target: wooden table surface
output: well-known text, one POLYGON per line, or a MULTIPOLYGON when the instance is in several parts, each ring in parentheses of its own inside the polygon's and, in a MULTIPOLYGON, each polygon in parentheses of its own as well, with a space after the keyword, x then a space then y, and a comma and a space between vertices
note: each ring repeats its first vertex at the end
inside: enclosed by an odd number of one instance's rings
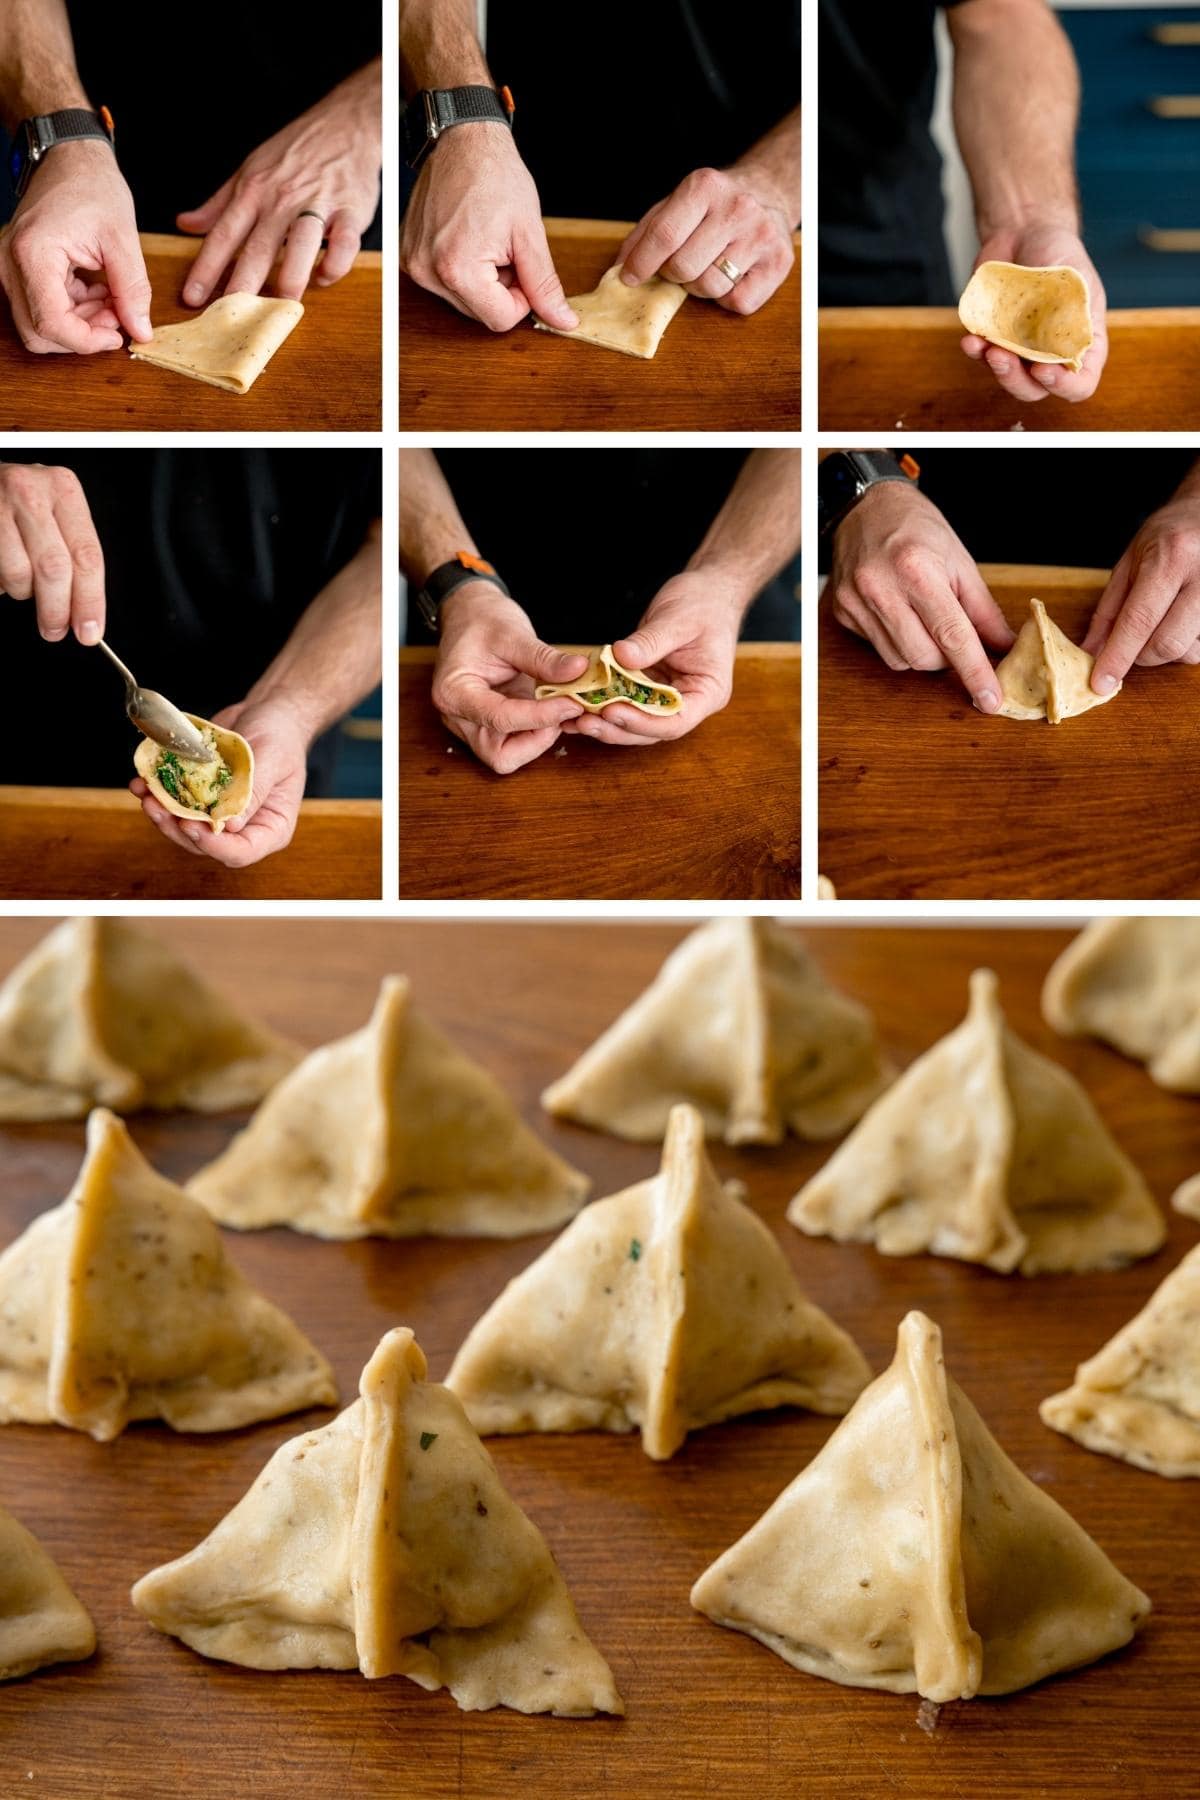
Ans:
MULTIPOLYGON (((7 304, 0 302, 0 430, 32 432, 65 430, 278 431, 319 430, 376 431, 381 429, 382 256, 376 252, 363 252, 346 278, 327 289, 311 287, 304 297, 305 315, 247 395, 231 394, 201 382, 132 360, 125 350, 88 356, 30 354, 21 344, 7 304)), ((159 327, 199 316, 179 299, 187 270, 204 240, 144 233, 141 239, 153 290, 152 322, 159 327)))
POLYGON ((400 898, 588 898, 731 899, 800 898, 800 646, 792 643, 739 645, 731 704, 680 739, 645 750, 607 746, 573 735, 562 737, 551 751, 512 775, 495 776, 444 728, 429 699, 434 649, 412 648, 400 653, 400 898))
MULTIPOLYGON (((7 1425, 0 1433, 0 1497, 38 1533, 96 1619, 101 1649, 94 1660, 0 1687, 0 1791, 57 1800, 223 1800, 252 1793, 256 1800, 451 1800, 754 1794, 765 1800, 871 1800, 878 1795, 949 1800, 986 1792, 1002 1800, 1194 1794, 1200 1758, 1196 1673, 1200 1656, 1200 1516, 1196 1483, 1170 1482, 1084 1450, 1041 1425, 1036 1406, 1139 1307, 1196 1237, 1196 1225, 1169 1213, 1170 1244, 1154 1258, 1121 1273, 1021 1279, 938 1258, 883 1259, 870 1248, 805 1238, 783 1221, 786 1201, 830 1151, 793 1142, 774 1150, 713 1150, 721 1174, 742 1176, 809 1294, 855 1336, 876 1371, 891 1359, 897 1322, 914 1305, 942 1324, 949 1366, 1016 1463, 1049 1489, 1155 1603, 1148 1626, 1126 1652, 1013 1696, 942 1706, 932 1733, 917 1727, 918 1698, 847 1688, 796 1672, 766 1649, 691 1612, 688 1589, 707 1563, 748 1527, 834 1431, 836 1421, 785 1409, 698 1432, 668 1464, 652 1464, 635 1439, 593 1434, 491 1440, 501 1478, 548 1538, 590 1635, 611 1664, 628 1716, 584 1722, 458 1711, 448 1695, 346 1673, 262 1674, 206 1660, 153 1631, 127 1603, 138 1575, 189 1548, 233 1505, 280 1442, 329 1416, 316 1412, 231 1434, 191 1438, 141 1424, 107 1447, 65 1430, 7 1425)), ((655 1152, 542 1117, 537 1093, 647 981, 681 928, 613 923, 327 922, 189 921, 188 950, 270 1023, 311 1044, 360 1024, 385 970, 410 968, 422 1006, 502 1079, 532 1125, 594 1179, 597 1197, 653 1172, 655 1152)), ((1039 982, 1067 934, 1032 930, 875 930, 829 926, 805 934, 829 974, 872 1005, 890 1047, 905 1062, 962 1018, 968 971, 991 962, 1015 1028, 1078 1075, 1160 1199, 1200 1164, 1200 1104, 1157 1090, 1141 1070, 1097 1045, 1055 1039, 1037 1013, 1039 982)), ((234 1259, 332 1358, 346 1402, 379 1335, 399 1322, 412 1325, 438 1379, 480 1311, 550 1240, 333 1243, 273 1230, 227 1238, 234 1259)), ((84 1138, 81 1124, 0 1129, 0 1243, 69 1190, 84 1138)), ((240 1122, 178 1116, 134 1121, 135 1138, 163 1171, 184 1180, 240 1122)), ((0 920, 0 971, 40 934, 41 921, 0 920)))
MULTIPOLYGON (((528 319, 507 333, 493 334, 401 275, 400 340, 400 427, 402 431, 457 430, 494 431, 587 429, 737 431, 800 430, 800 257, 797 237, 797 260, 786 283, 756 315, 742 318, 707 302, 688 299, 670 325, 653 360, 643 361, 536 331, 528 319)), ((632 226, 620 222, 547 219, 551 252, 568 296, 592 291, 632 226)))
MULTIPOLYGON (((1194 801, 1200 758, 1200 670, 1180 665, 1132 672, 1114 701, 1060 724, 983 717, 951 674, 892 674, 867 644, 836 625, 829 606, 822 603, 819 638, 820 866, 843 899, 1174 899, 1200 896, 1200 811, 1194 801)), ((982 573, 1015 629, 1028 617, 1030 596, 1042 597, 1053 619, 1078 643, 1107 578, 1102 571, 983 564, 982 573)))
POLYGON ((273 900, 280 899, 379 899, 381 895, 381 804, 375 800, 303 800, 297 830, 288 848, 241 871, 179 850, 146 820, 137 801, 126 790, 0 787, 0 900, 63 899, 128 900, 201 899, 273 900))
POLYGON ((1110 353, 1099 387, 1088 401, 1073 405, 1051 397, 1031 404, 1009 398, 982 365, 970 362, 958 348, 963 331, 955 309, 919 308, 822 309, 819 315, 819 426, 834 431, 1011 430, 1019 424, 1026 432, 1184 430, 1200 427, 1200 308, 1118 310, 1109 314, 1110 353))

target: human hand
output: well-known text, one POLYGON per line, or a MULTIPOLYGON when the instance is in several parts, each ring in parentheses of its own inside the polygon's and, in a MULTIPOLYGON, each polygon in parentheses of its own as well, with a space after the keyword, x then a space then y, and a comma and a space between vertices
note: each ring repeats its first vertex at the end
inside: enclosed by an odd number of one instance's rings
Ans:
POLYGON ((305 786, 309 734, 301 718, 282 700, 243 702, 215 714, 212 723, 240 732, 254 751, 255 764, 252 797, 243 816, 227 821, 225 832, 217 833, 207 823, 186 821, 164 810, 139 777, 130 782, 130 789, 141 802, 144 814, 168 840, 192 854, 211 859, 231 869, 242 869, 288 847, 294 833, 305 786))
POLYGON ((501 124, 476 123, 459 125, 442 136, 421 167, 403 222, 399 265, 412 280, 495 332, 508 331, 531 312, 556 329, 571 330, 580 320, 568 305, 550 253, 534 183, 517 150, 509 128, 501 124))
POLYGON ((0 282, 9 300, 16 328, 25 348, 37 354, 68 353, 89 354, 123 348, 122 329, 137 341, 149 341, 151 289, 138 237, 132 196, 110 148, 97 140, 58 144, 34 172, 6 230, 0 236, 0 282))
POLYGON ((187 276, 182 295, 188 305, 202 306, 213 294, 232 264, 224 292, 260 294, 282 249, 275 289, 279 297, 300 299, 310 282, 322 288, 342 279, 351 268, 378 204, 380 177, 379 67, 373 64, 348 79, 255 150, 228 181, 201 206, 176 216, 181 231, 205 234, 205 242, 187 276))
POLYGON ((992 235, 982 246, 975 265, 990 260, 1006 261, 1028 267, 1071 266, 1080 272, 1088 283, 1094 342, 1083 357, 1083 369, 1074 373, 1062 365, 1026 361, 980 337, 968 334, 961 339, 961 348, 970 359, 984 361, 1003 390, 1018 401, 1034 402, 1053 394, 1072 402, 1084 401, 1096 391, 1107 357, 1106 298, 1100 278, 1075 230, 1054 225, 1035 225, 1018 230, 1007 230, 992 235))
POLYGON ((1200 496, 1178 497, 1148 518, 1114 569, 1092 619, 1082 648, 1097 658, 1090 685, 1097 694, 1112 694, 1133 664, 1152 668, 1173 662, 1200 665, 1200 496))
POLYGON ((0 591, 19 601, 34 599, 39 634, 48 642, 59 642, 71 628, 81 645, 94 646, 103 635, 106 618, 104 559, 83 489, 72 469, 34 464, 0 463, 0 591))
POLYGON ((565 722, 579 716, 583 710, 571 697, 533 699, 534 683, 563 683, 580 677, 588 667, 586 656, 565 654, 540 641, 523 609, 489 582, 469 582, 454 591, 442 606, 442 631, 432 685, 432 699, 446 726, 497 774, 508 774, 537 758, 555 743, 565 722))
POLYGON ((908 483, 884 482, 870 488, 836 528, 828 588, 835 618, 846 628, 868 640, 891 670, 939 670, 951 665, 980 712, 996 713, 1003 700, 983 643, 1002 651, 1010 648, 1015 638, 965 547, 937 508, 908 483))
POLYGON ((784 281, 794 262, 792 235, 783 200, 760 179, 757 183, 735 169, 726 172, 704 167, 688 175, 669 196, 651 208, 625 240, 615 260, 624 265, 621 280, 632 286, 659 274, 684 286, 691 295, 714 300, 724 309, 743 315, 757 311, 784 281), (741 273, 736 283, 714 266, 719 258, 727 258, 741 273))

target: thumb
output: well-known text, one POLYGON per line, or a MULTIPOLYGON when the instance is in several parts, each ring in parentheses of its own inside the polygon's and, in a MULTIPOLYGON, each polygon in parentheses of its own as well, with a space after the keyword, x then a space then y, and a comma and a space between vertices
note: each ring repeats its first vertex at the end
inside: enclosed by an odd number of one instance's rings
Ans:
POLYGON ((973 563, 960 580, 958 588, 959 597, 964 610, 983 642, 993 649, 1006 652, 1015 643, 1015 635, 998 604, 973 563))
POLYGON ((535 314, 546 323, 564 330, 574 329, 580 321, 567 302, 562 285, 555 269, 542 223, 539 218, 534 229, 514 231, 513 260, 521 289, 535 314))
POLYGON ((102 244, 103 261, 113 308, 123 327, 134 340, 148 342, 154 333, 149 317, 152 294, 151 286, 136 231, 131 227, 128 233, 117 233, 102 244))
POLYGON ((652 625, 643 625, 628 638, 614 641, 612 648, 617 660, 630 670, 640 670, 663 660, 677 645, 674 637, 663 628, 652 625))
POLYGON ((543 683, 559 684, 575 680, 584 674, 588 666, 587 655, 563 652, 535 638, 522 637, 511 645, 509 655, 513 666, 543 683))
POLYGON ((211 229, 227 204, 233 189, 232 177, 214 194, 199 207, 179 213, 176 217, 176 223, 182 231, 193 234, 205 234, 211 229))

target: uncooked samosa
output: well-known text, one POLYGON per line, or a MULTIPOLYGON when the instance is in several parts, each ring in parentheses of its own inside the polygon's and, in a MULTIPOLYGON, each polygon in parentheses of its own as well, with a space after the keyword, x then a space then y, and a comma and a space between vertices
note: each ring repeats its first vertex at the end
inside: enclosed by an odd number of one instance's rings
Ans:
POLYGON ((42 1546, 13 1516, 0 1506, 0 1681, 21 1677, 48 1665, 85 1659, 94 1652, 96 1639, 92 1620, 42 1546))
POLYGON ((1161 1283, 1145 1306, 1090 1359, 1078 1367, 1072 1387, 1043 1401, 1039 1412, 1043 1422, 1087 1447, 1168 1477, 1200 1477, 1200 1249, 1197 1245, 1161 1283))
POLYGON ((652 983, 541 1098, 551 1113, 637 1141, 661 1142, 672 1107, 683 1101, 699 1109, 708 1134, 732 1144, 781 1142, 788 1131, 808 1140, 834 1137, 855 1121, 893 1077, 868 1010, 830 986, 795 937, 764 918, 717 918, 694 931, 670 954, 652 983))
POLYGON ((158 1418, 180 1431, 222 1431, 338 1400, 332 1369, 287 1315, 254 1290, 229 1260, 217 1228, 200 1205, 149 1167, 116 1115, 99 1108, 89 1118, 86 1155, 72 1192, 57 1208, 41 1214, 0 1257, 0 1422, 58 1423, 110 1441, 132 1421, 158 1418))
POLYGON ((209 1113, 255 1105, 300 1057, 295 1046, 247 1020, 163 941, 118 919, 81 917, 64 922, 42 939, 0 986, 0 1121, 31 1122, 84 1117, 95 1104, 127 1113, 143 1108, 209 1113))
POLYGON ((853 1341, 804 1296, 776 1239, 757 1215, 721 1187, 705 1153, 703 1122, 695 1108, 680 1105, 672 1111, 659 1174, 585 1209, 538 1260, 512 1281, 467 1337, 446 1379, 481 1434, 641 1429, 643 1448, 655 1460, 671 1457, 690 1431, 753 1411, 788 1405, 840 1416, 870 1380, 870 1369, 853 1341))
POLYGON ((1022 627, 1011 650, 997 666, 995 673, 1003 699, 998 715, 1019 720, 1048 719, 1053 725, 1114 699, 1122 684, 1102 696, 1089 686, 1095 659, 1070 641, 1051 619, 1039 598, 1031 601, 1031 616, 1022 627))
POLYGON ((1114 1267, 1153 1253, 1164 1240, 1164 1222, 1141 1176, 1116 1145, 1084 1091, 1064 1069, 1029 1048, 1008 1027, 998 1001, 996 976, 986 969, 971 976, 968 1018, 911 1066, 789 1205, 788 1219, 808 1233, 873 1243, 887 1255, 910 1255, 926 1251, 986 1265, 1001 1273, 1077 1272, 1114 1267))
POLYGON ((1096 1036, 1143 1064, 1159 1086, 1183 1093, 1200 1093, 1200 919, 1132 917, 1097 920, 1080 933, 1057 959, 1046 978, 1042 999, 1044 1016, 1054 1029, 1067 1036, 1096 1036))
POLYGON ((656 274, 635 286, 626 286, 620 279, 622 265, 615 265, 605 272, 594 291, 568 298, 567 305, 575 312, 580 324, 566 331, 535 319, 535 328, 579 342, 604 347, 645 361, 653 358, 672 319, 688 297, 684 287, 656 274))
POLYGON ((445 1236, 515 1237, 557 1227, 578 1210, 591 1184, 532 1134, 501 1087, 412 1007, 407 979, 391 976, 383 982, 372 1018, 363 1029, 314 1052, 279 1085, 225 1152, 190 1180, 188 1188, 221 1223, 243 1229, 285 1225, 326 1238, 445 1236))
POLYGON ((577 1716, 624 1711, 609 1668, 584 1633, 561 1575, 540 1533, 511 1498, 454 1394, 426 1380, 426 1361, 410 1330, 398 1327, 385 1335, 362 1374, 359 1399, 326 1427, 281 1445, 243 1498, 194 1550, 144 1576, 131 1591, 134 1605, 158 1628, 207 1656, 266 1671, 294 1668, 358 1669, 371 1679, 399 1673, 428 1691, 446 1686, 465 1712, 504 1705, 523 1712, 577 1716))
POLYGON ((754 1526, 698 1578, 691 1604, 714 1620, 755 1637, 797 1669, 851 1686, 917 1693, 934 1702, 1013 1692, 1053 1674, 1087 1664, 1128 1643, 1151 1609, 1147 1597, 1123 1576, 1081 1526, 1013 1464, 943 1365, 941 1330, 920 1312, 910 1312, 900 1325, 894 1363, 864 1393, 824 1446, 754 1526))

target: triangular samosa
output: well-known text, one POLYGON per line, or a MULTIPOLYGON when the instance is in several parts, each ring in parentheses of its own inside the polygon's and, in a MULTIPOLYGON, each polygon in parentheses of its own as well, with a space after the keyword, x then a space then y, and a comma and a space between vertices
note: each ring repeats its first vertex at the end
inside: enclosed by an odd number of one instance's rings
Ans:
POLYGON ((118 919, 89 917, 66 920, 41 940, 0 986, 0 1121, 41 1121, 84 1117, 97 1104, 129 1114, 142 1108, 209 1113, 255 1105, 300 1057, 296 1047, 246 1019, 163 941, 118 919))
POLYGON ((967 1020, 918 1059, 880 1099, 820 1172, 792 1199, 787 1216, 800 1230, 845 1241, 871 1241, 888 1256, 931 1252, 985 1265, 1001 1273, 1077 1272, 1115 1267, 1154 1252, 1164 1240, 1164 1222, 1139 1172, 1115 1144, 1084 1090, 1069 1073, 1022 1042, 1005 1023, 992 971, 978 969, 971 978, 967 1020))
POLYGON ((582 1630, 566 1586, 539 1531, 511 1498, 454 1394, 426 1380, 426 1361, 410 1330, 398 1327, 385 1335, 362 1374, 359 1399, 324 1428, 281 1445, 242 1499, 195 1550, 145 1575, 132 1590, 133 1603, 154 1625, 207 1656, 259 1669, 357 1669, 370 1678, 400 1673, 429 1691, 446 1686, 466 1712, 504 1705, 523 1712, 581 1716, 624 1711, 609 1669, 582 1630))
POLYGON ((456 1048, 412 1006, 407 978, 387 977, 367 1026, 314 1052, 278 1086, 222 1155, 195 1175, 187 1187, 223 1224, 243 1229, 282 1225, 327 1238, 442 1236, 516 1237, 557 1227, 578 1210, 591 1184, 530 1132, 498 1082, 456 1048))
POLYGON ((1161 1283, 1145 1306, 1090 1359, 1078 1366, 1072 1387, 1043 1401, 1039 1414, 1045 1423, 1091 1449, 1124 1460, 1140 1468, 1169 1477, 1200 1477, 1200 1249, 1197 1245, 1161 1283))
POLYGON ((1013 1464, 943 1365, 941 1330, 920 1312, 910 1312, 900 1325, 894 1363, 864 1393, 818 1454, 747 1533, 706 1570, 692 1589, 692 1605, 718 1623, 752 1635, 799 1670, 852 1686, 917 1693, 934 1702, 1013 1692, 1053 1674, 1086 1665, 1129 1642, 1150 1611, 1149 1599, 1122 1575, 1078 1523, 1013 1464))
POLYGON ((659 1174, 585 1209, 538 1260, 512 1281, 467 1337, 446 1379, 481 1434, 641 1429, 643 1448, 655 1460, 672 1456, 690 1431, 753 1411, 788 1405, 840 1416, 870 1379, 870 1369, 850 1337, 805 1298, 773 1233, 747 1206, 722 1188, 706 1156, 702 1121, 695 1109, 681 1105, 672 1111, 659 1174))
POLYGON ((289 1317, 253 1289, 230 1261, 217 1228, 202 1207, 146 1163, 117 1116, 99 1108, 89 1118, 86 1156, 68 1199, 37 1218, 0 1257, 0 1422, 59 1423, 107 1442, 134 1420, 160 1419, 180 1431, 222 1431, 338 1400, 332 1369, 289 1317))
POLYGON ((668 957, 652 983, 541 1098, 549 1112, 636 1141, 661 1142, 672 1106, 688 1102, 701 1112, 708 1135, 731 1144, 781 1142, 788 1130, 800 1138, 823 1139, 838 1135, 857 1119, 893 1077, 867 1009, 830 986, 794 935, 762 918, 715 919, 689 934, 668 957))
POLYGON ((1054 725, 1113 699, 1122 684, 1104 696, 1091 691, 1090 682, 1094 658, 1072 643, 1050 618, 1041 599, 1033 598, 1031 603, 1031 617, 1024 623, 1014 645, 995 670, 1003 701, 998 716, 1024 720, 1045 718, 1054 725))
POLYGON ((22 1677, 44 1666, 86 1659, 94 1652, 96 1641, 92 1620, 42 1546, 13 1516, 0 1506, 0 1681, 22 1677))
POLYGON ((1044 1017, 1055 1030, 1067 1036, 1095 1036, 1147 1066, 1152 1079, 1164 1088, 1184 1093, 1200 1093, 1200 918, 1159 918, 1134 916, 1096 921, 1083 930, 1057 959, 1046 978, 1042 998, 1044 1017))

